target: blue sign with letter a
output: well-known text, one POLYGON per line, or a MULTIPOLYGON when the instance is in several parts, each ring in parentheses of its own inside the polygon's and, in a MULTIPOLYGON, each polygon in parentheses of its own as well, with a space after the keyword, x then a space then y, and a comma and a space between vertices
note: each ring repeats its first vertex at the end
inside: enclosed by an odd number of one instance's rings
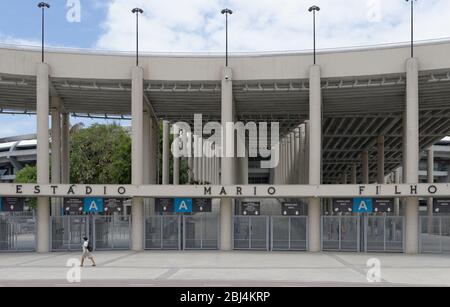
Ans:
POLYGON ((353 212, 356 213, 372 213, 373 211, 373 203, 372 199, 368 198, 355 198, 353 201, 353 212))
POLYGON ((176 198, 174 201, 174 207, 175 205, 174 211, 177 213, 192 213, 192 207, 193 202, 192 199, 188 198, 176 198))
POLYGON ((104 202, 103 198, 85 198, 83 202, 83 211, 86 213, 102 213, 104 210, 104 202))

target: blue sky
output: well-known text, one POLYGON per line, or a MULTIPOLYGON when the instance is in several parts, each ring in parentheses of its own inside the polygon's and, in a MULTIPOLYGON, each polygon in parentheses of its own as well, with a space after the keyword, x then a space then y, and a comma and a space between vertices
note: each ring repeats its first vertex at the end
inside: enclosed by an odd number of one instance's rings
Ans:
MULTIPOLYGON (((318 30, 317 44, 319 49, 403 42, 409 40, 409 4, 401 0, 192 0, 46 0, 52 7, 46 13, 46 44, 56 47, 83 48, 128 51, 134 49, 134 18, 130 12, 131 8, 138 6, 143 8, 145 12, 141 19, 141 51, 152 52, 222 52, 224 48, 224 18, 219 11, 226 6, 233 9, 234 13, 230 18, 230 50, 240 52, 302 50, 311 49, 311 14, 306 10, 315 3, 321 7, 317 20, 318 30), (81 4, 80 22, 69 22, 66 17, 71 5, 81 4)), ((23 45, 40 45, 40 13, 35 0, 1 0, 2 6, 0 13, 0 43, 23 45)), ((421 40, 450 38, 450 0, 418 0, 416 6, 416 39, 421 40)), ((17 134, 35 133, 34 117, 0 115, 0 137, 17 134)), ((82 121, 73 118, 73 122, 82 121)))

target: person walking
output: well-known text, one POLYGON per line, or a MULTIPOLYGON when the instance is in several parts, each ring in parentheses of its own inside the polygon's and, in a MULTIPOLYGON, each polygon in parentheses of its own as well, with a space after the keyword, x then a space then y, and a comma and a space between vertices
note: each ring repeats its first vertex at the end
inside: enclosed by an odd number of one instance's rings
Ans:
POLYGON ((81 265, 79 266, 83 267, 85 258, 89 258, 92 262, 92 266, 96 266, 96 264, 94 258, 92 254, 92 250, 93 250, 87 237, 84 237, 83 239, 84 241, 82 245, 83 255, 82 253, 81 265))

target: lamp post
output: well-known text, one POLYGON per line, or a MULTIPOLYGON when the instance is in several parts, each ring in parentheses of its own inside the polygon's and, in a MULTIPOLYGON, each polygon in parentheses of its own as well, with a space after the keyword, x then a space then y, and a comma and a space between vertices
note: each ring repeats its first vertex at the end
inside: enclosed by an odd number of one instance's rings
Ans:
POLYGON ((50 7, 50 5, 44 2, 40 2, 38 5, 38 9, 39 7, 42 11, 41 26, 42 27, 41 32, 41 38, 42 40, 41 45, 42 51, 41 49, 42 64, 44 61, 44 48, 45 30, 45 11, 46 7, 48 10, 50 7))
POLYGON ((226 18, 226 67, 228 67, 228 15, 232 15, 233 13, 233 11, 227 8, 221 11, 222 14, 225 14, 226 18))
POLYGON ((418 0, 406 0, 406 2, 410 2, 411 8, 410 7, 411 17, 411 21, 410 19, 411 27, 411 58, 415 57, 414 56, 414 2, 418 0))
POLYGON ((134 14, 136 14, 136 66, 139 66, 139 14, 142 14, 144 11, 140 8, 134 8, 131 12, 134 14))
POLYGON ((313 6, 309 8, 309 12, 312 12, 313 14, 313 49, 314 65, 316 65, 316 12, 320 11, 320 7, 316 6, 313 6))

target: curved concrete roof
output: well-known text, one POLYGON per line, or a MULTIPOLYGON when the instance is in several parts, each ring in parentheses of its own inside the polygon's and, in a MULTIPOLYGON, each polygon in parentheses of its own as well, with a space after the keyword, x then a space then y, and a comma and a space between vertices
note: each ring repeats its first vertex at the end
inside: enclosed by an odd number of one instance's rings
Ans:
MULTIPOLYGON (((370 48, 360 48, 324 51, 319 52, 317 60, 321 66, 324 78, 339 78, 343 77, 397 74, 405 72, 404 60, 410 56, 410 50, 408 45, 389 45, 370 48)), ((46 61, 52 68, 51 75, 55 78, 73 78, 115 80, 130 79, 130 67, 134 66, 135 57, 130 54, 61 50, 49 49, 46 55, 46 61)), ((154 54, 141 56, 140 64, 145 68, 145 80, 186 81, 217 81, 221 79, 221 74, 224 64, 223 56, 213 55, 154 54)), ((268 80, 305 79, 311 62, 311 54, 303 52, 295 53, 237 54, 231 56, 230 65, 234 70, 234 80, 268 80)), ((0 48, 0 73, 6 74, 34 76, 35 72, 35 64, 40 61, 40 51, 20 48, 5 48, 0 48)), ((445 69, 450 69, 450 41, 441 41, 417 44, 415 54, 421 60, 420 64, 423 71, 445 69)))

